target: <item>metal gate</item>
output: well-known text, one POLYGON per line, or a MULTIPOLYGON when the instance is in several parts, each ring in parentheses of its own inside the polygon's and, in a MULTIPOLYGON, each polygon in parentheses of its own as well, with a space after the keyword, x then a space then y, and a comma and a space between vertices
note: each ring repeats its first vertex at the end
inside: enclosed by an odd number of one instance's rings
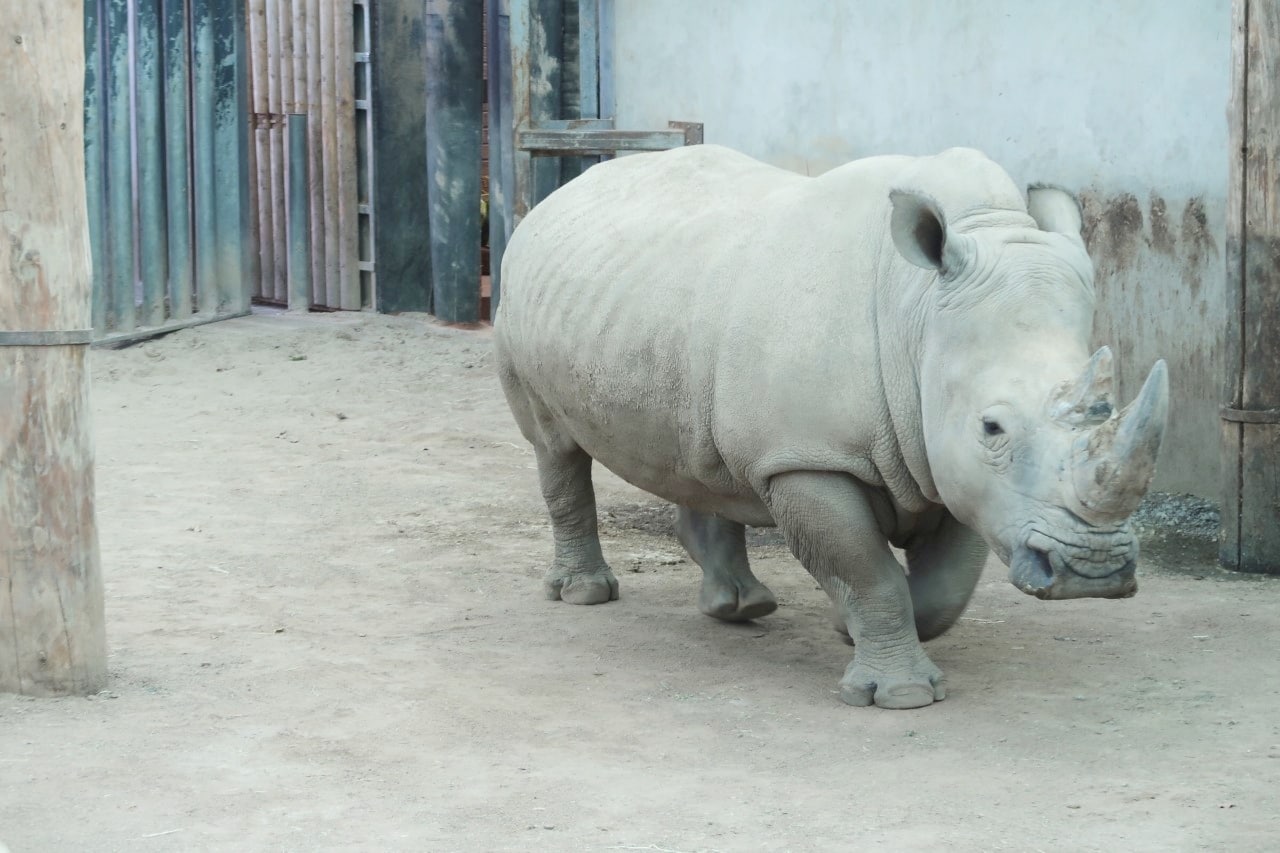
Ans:
POLYGON ((252 284, 253 301, 296 308, 361 309, 374 305, 373 218, 371 200, 370 134, 371 130, 369 0, 248 0, 251 158, 252 222, 258 235, 259 275, 252 284), (290 124, 294 124, 294 148, 289 147, 290 124))
POLYGON ((253 263, 247 189, 247 143, 243 120, 246 89, 244 71, 244 6, 239 0, 87 0, 85 4, 85 131, 86 183, 92 256, 94 340, 98 343, 113 343, 248 313, 249 299, 244 283, 251 276, 253 263))

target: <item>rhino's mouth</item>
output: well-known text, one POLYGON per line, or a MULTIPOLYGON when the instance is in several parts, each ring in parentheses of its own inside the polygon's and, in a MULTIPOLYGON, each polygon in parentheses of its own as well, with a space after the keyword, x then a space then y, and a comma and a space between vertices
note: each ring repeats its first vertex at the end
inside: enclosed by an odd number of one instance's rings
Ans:
POLYGON ((1069 537, 1050 535, 1041 531, 1032 531, 1015 550, 1010 561, 1010 581, 1021 590, 1042 599, 1061 599, 1087 597, 1122 598, 1134 595, 1137 588, 1136 575, 1137 541, 1127 529, 1075 533, 1069 537))

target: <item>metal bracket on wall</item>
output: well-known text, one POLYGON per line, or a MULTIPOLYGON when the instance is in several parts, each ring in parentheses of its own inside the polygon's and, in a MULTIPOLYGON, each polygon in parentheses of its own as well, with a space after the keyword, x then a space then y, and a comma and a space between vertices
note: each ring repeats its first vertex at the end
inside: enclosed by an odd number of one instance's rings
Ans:
POLYGON ((611 155, 621 151, 658 151, 703 143, 703 123, 669 121, 667 130, 643 131, 615 130, 613 118, 546 121, 516 129, 516 147, 536 157, 611 155))
POLYGON ((1280 423, 1280 409, 1249 410, 1223 406, 1220 411, 1221 420, 1237 423, 1256 424, 1275 424, 1280 423))

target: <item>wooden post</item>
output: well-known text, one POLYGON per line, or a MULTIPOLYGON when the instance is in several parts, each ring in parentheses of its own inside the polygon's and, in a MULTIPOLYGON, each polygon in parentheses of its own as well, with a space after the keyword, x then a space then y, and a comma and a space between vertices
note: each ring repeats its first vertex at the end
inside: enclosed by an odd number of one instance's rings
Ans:
POLYGON ((168 232, 167 237, 170 317, 185 320, 193 313, 193 286, 194 282, 189 168, 191 151, 188 32, 185 0, 165 0, 163 8, 164 74, 165 179, 168 232))
POLYGON ((377 266, 377 309, 384 312, 431 311, 431 290, 427 185, 425 92, 426 88, 425 4, 418 0, 379 0, 372 5, 374 58, 371 63, 373 112, 374 203, 374 254, 377 266))
POLYGON ((1275 331, 1280 328, 1280 168, 1280 87, 1280 0, 1233 0, 1233 84, 1230 114, 1230 169, 1227 210, 1227 291, 1230 307, 1227 335, 1227 405, 1223 407, 1223 490, 1220 559, 1225 566, 1242 571, 1280 574, 1280 340, 1275 331))
POLYGON ((106 682, 103 596, 94 514, 93 461, 85 364, 91 319, 84 146, 85 7, 78 3, 32 3, 25 0, 0 0, 0 68, 5 69, 0 101, 0 242, 4 247, 0 270, 0 437, 0 690, 35 695, 97 692, 106 682))

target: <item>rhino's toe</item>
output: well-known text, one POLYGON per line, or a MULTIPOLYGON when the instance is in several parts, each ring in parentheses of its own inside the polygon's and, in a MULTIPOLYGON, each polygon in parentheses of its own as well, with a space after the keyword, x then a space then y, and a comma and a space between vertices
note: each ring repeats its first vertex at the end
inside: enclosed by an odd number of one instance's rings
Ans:
POLYGON ((731 582, 723 582, 717 578, 705 577, 699 596, 699 610, 706 615, 726 621, 745 621, 763 617, 775 611, 778 606, 776 598, 768 588, 758 582, 744 586, 731 582))
POLYGON ((544 581, 544 588, 548 599, 561 600, 567 603, 581 605, 601 604, 619 598, 619 584, 611 570, 607 567, 587 572, 569 572, 554 567, 544 581))
POLYGON ((840 682, 840 697, 845 703, 857 707, 864 707, 874 704, 878 707, 888 709, 911 709, 923 707, 944 699, 946 694, 941 672, 926 659, 915 666, 900 670, 881 671, 864 666, 855 659, 840 682))

